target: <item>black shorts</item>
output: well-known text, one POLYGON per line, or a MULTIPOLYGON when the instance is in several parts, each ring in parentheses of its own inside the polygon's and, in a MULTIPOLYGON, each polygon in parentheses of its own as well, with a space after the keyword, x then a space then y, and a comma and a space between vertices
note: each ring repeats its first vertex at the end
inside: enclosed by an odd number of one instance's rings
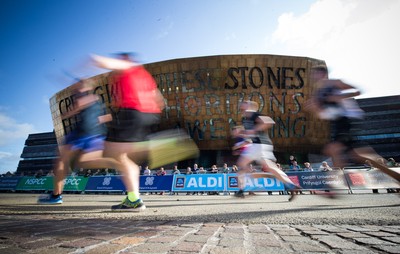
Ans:
POLYGON ((330 122, 331 123, 331 138, 333 142, 337 142, 341 143, 348 148, 356 148, 357 146, 355 142, 354 138, 351 132, 352 130, 352 124, 350 119, 346 117, 342 117, 330 122))
POLYGON ((107 134, 106 141, 115 142, 138 142, 147 140, 147 136, 151 133, 153 127, 160 123, 161 115, 157 113, 145 113, 132 109, 121 108, 116 112, 112 114, 113 120, 107 124, 107 134))

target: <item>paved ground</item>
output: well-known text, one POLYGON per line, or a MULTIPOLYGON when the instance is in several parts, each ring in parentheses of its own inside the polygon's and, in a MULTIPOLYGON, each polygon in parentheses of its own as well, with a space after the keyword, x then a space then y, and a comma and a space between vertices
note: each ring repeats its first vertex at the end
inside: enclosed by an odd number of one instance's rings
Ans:
POLYGON ((0 198, 0 253, 172 253, 313 253, 400 253, 400 196, 396 194, 364 194, 342 195, 340 199, 331 200, 311 195, 301 195, 293 202, 287 202, 287 196, 272 195, 260 195, 238 200, 230 196, 194 196, 190 195, 168 196, 151 195, 143 196, 148 209, 141 213, 111 213, 109 207, 123 199, 123 195, 65 195, 64 204, 55 206, 43 206, 35 204, 38 194, 21 194, 1 193, 0 198))

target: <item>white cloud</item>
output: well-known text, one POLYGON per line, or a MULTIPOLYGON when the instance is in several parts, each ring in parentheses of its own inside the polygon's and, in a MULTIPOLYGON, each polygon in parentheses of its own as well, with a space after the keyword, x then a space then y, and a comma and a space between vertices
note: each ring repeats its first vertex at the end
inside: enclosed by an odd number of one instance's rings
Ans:
MULTIPOLYGON (((167 37, 174 26, 174 22, 172 21, 170 21, 164 29, 163 27, 163 29, 158 35, 157 33, 156 40, 164 39, 163 38, 167 37)), ((166 19, 169 20, 169 17, 166 19)))
POLYGON ((1 112, 0 113, 0 147, 9 144, 18 139, 24 138, 25 140, 28 136, 28 134, 36 132, 35 131, 34 127, 32 124, 24 123, 18 123, 12 118, 1 112))
POLYGON ((397 25, 400 21, 398 15, 400 11, 400 1, 360 0, 320 0, 311 5, 307 13, 297 16, 292 13, 283 13, 279 18, 277 27, 272 36, 268 41, 268 49, 272 46, 280 48, 279 54, 305 56, 325 60, 330 70, 330 77, 341 78, 358 86, 365 92, 364 97, 371 97, 400 94, 396 87, 397 60, 400 56, 400 39, 395 33, 397 25))

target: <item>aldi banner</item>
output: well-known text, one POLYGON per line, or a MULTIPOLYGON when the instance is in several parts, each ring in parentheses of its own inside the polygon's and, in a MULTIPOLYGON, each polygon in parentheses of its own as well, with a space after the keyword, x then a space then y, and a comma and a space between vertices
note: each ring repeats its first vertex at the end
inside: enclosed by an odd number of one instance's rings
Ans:
POLYGON ((1 177, 0 180, 0 190, 15 190, 19 182, 22 178, 22 177, 15 176, 13 177, 1 177))
POLYGON ((173 175, 158 176, 154 175, 156 176, 150 175, 152 176, 140 176, 140 191, 143 192, 152 192, 167 191, 171 191, 173 179, 173 175))
MULTIPOLYGON (((284 190, 284 186, 282 182, 281 182, 275 178, 254 178, 249 174, 247 175, 246 175, 244 179, 245 183, 245 191, 282 191, 284 190)), ((238 175, 236 174, 227 174, 227 191, 238 191, 238 175)))
POLYGON ((317 171, 291 172, 287 172, 288 177, 296 184, 303 188, 305 190, 322 190, 339 189, 343 189, 348 190, 349 188, 346 179, 342 170, 334 170, 332 171, 317 171))
POLYGON ((85 191, 101 191, 105 192, 107 191, 111 192, 115 191, 122 192, 126 190, 126 189, 122 181, 120 176, 93 176, 88 179, 86 186, 85 191))
POLYGON ((19 182, 16 188, 16 190, 25 191, 39 190, 43 190, 44 191, 53 189, 53 177, 48 176, 42 177, 37 177, 31 176, 33 177, 22 177, 22 178, 19 182))
MULTIPOLYGON (((345 175, 348 180, 350 188, 353 189, 377 189, 381 188, 388 189, 393 188, 395 189, 400 187, 399 183, 395 180, 389 176, 377 169, 344 169, 345 175)), ((390 169, 400 173, 400 168, 392 168, 390 169)))
POLYGON ((218 191, 220 192, 225 191, 226 181, 226 174, 195 174, 189 175, 179 174, 174 176, 172 190, 173 191, 185 191, 189 192, 194 191, 192 192, 207 191, 218 191))

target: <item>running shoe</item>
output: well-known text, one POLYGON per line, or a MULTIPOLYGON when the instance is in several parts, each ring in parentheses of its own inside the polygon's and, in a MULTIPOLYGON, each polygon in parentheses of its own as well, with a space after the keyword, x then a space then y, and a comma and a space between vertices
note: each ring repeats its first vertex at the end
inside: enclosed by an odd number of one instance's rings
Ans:
POLYGON ((113 205, 111 208, 112 211, 127 211, 138 212, 142 211, 146 209, 146 207, 143 202, 142 199, 137 199, 137 200, 133 202, 128 199, 128 197, 126 197, 122 202, 122 203, 117 205, 113 205))
POLYGON ((244 191, 242 190, 240 190, 234 194, 234 197, 239 198, 245 198, 244 191))
POLYGON ((48 205, 62 204, 63 202, 62 197, 61 195, 55 196, 51 195, 53 194, 50 194, 46 195, 41 195, 38 199, 37 203, 40 204, 50 204, 48 205))
POLYGON ((298 186, 294 185, 295 186, 291 188, 287 191, 290 193, 290 196, 288 200, 290 202, 294 200, 299 194, 297 194, 297 192, 301 192, 302 188, 298 186))

